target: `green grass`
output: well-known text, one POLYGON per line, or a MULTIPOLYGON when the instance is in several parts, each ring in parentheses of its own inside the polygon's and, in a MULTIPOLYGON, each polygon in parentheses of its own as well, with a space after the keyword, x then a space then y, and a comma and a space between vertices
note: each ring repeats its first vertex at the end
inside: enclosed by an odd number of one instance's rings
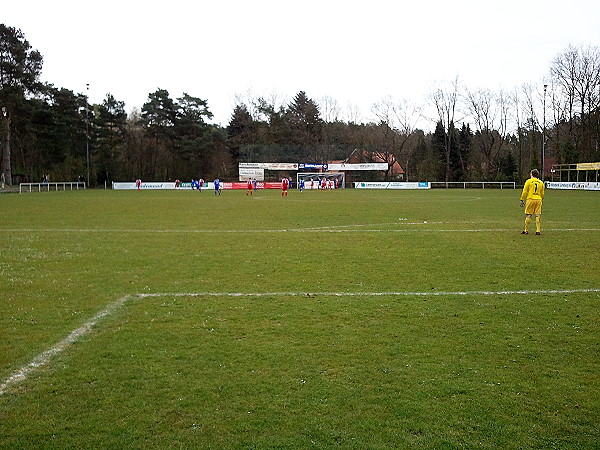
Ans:
POLYGON ((544 448, 579 449, 600 448, 599 340, 600 264, 600 198, 596 192, 547 191, 542 220, 542 236, 520 236, 523 219, 516 190, 348 191, 292 193, 282 200, 277 192, 260 191, 251 199, 242 192, 225 192, 218 198, 209 192, 93 191, 0 195, 0 339, 0 383, 119 299, 126 300, 73 344, 0 394, 0 448, 372 448, 544 448), (244 293, 261 295, 227 296, 209 293, 244 293))

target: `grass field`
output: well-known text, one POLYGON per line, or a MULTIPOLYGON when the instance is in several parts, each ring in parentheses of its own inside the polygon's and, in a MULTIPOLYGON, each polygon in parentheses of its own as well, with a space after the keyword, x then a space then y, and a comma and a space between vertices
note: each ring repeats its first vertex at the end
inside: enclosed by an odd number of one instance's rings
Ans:
POLYGON ((522 236, 523 210, 518 207, 519 190, 364 191, 294 192, 283 200, 277 191, 260 191, 250 198, 243 192, 225 192, 217 198, 211 192, 171 191, 82 191, 0 195, 0 448, 141 448, 288 449, 311 448, 380 449, 392 448, 571 449, 600 448, 600 192, 546 191, 541 236, 522 236))

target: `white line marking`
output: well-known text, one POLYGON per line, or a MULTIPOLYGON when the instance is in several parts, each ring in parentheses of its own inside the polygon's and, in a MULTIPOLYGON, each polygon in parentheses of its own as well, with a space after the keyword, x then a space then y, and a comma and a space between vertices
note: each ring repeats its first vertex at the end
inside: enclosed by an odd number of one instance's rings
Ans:
POLYGON ((489 296, 498 295, 524 295, 547 294, 592 293, 600 293, 600 289, 595 288, 587 289, 526 290, 486 291, 435 291, 413 292, 301 292, 220 292, 174 293, 140 293, 122 297, 110 304, 103 310, 98 313, 80 327, 72 331, 69 335, 52 347, 36 356, 31 362, 23 366, 0 384, 0 396, 6 393, 12 387, 26 380, 29 375, 41 367, 48 364, 52 358, 60 354, 83 336, 89 334, 94 326, 103 318, 112 314, 129 299, 136 298, 147 298, 171 296, 180 297, 267 297, 276 296, 301 297, 328 296, 343 297, 366 296, 401 296, 405 297, 414 296, 458 296, 481 295, 489 296))
POLYGON ((74 330, 62 340, 52 347, 41 353, 37 356, 29 363, 22 367, 0 384, 0 396, 4 394, 11 386, 19 383, 25 380, 32 372, 45 365, 55 356, 59 354, 69 347, 84 335, 88 334, 97 323, 103 318, 113 313, 131 296, 125 296, 110 304, 103 310, 98 313, 80 327, 74 330))
POLYGON ((161 297, 166 296, 183 297, 187 296, 192 297, 255 297, 288 296, 294 297, 303 296, 334 296, 338 297, 367 296, 458 296, 481 295, 491 296, 498 295, 521 295, 544 294, 592 293, 600 293, 600 288, 591 288, 587 289, 570 289, 548 290, 517 290, 495 291, 436 291, 414 292, 396 292, 392 291, 384 292, 253 292, 255 293, 233 292, 228 293, 224 292, 172 293, 145 293, 135 294, 140 298, 161 297))
MULTIPOLYGON (((363 228, 375 226, 386 225, 388 224, 373 224, 369 225, 349 225, 326 227, 319 227, 301 228, 252 230, 246 229, 235 229, 229 230, 225 229, 205 230, 192 229, 188 230, 166 229, 73 229, 51 229, 47 228, 39 229, 28 228, 0 229, 0 231, 9 232, 44 232, 55 233, 59 232, 74 233, 189 233, 223 234, 230 233, 239 233, 243 234, 258 233, 284 233, 288 232, 303 233, 366 233, 370 232, 375 233, 435 233, 490 232, 511 232, 516 233, 520 232, 520 228, 516 227, 510 228, 490 228, 478 229, 474 228, 464 229, 449 229, 445 228, 441 229, 389 229, 363 228), (350 229, 355 226, 358 229, 350 229)), ((543 228, 543 232, 551 231, 554 232, 571 232, 575 231, 586 232, 599 232, 600 228, 543 228)), ((399 222, 388 225, 402 225, 400 226, 412 225, 419 226, 437 224, 448 224, 448 222, 428 222, 427 224, 420 222, 399 222)))

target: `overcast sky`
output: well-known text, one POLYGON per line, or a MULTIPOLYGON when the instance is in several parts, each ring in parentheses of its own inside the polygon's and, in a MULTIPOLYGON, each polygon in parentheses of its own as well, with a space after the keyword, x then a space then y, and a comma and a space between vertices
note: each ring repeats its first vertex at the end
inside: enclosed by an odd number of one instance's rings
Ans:
POLYGON ((433 0, 404 1, 400 0, 306 0, 294 2, 279 0, 154 1, 110 0, 90 2, 63 0, 4 1, 0 11, 0 22, 21 29, 32 47, 40 51, 44 58, 42 80, 84 94, 88 83, 91 103, 100 103, 109 92, 118 100, 125 101, 127 112, 142 107, 151 92, 165 88, 173 99, 184 93, 207 100, 216 124, 227 125, 238 96, 278 98, 289 102, 301 89, 316 101, 326 96, 336 100, 345 115, 349 105, 361 111, 361 120, 370 120, 372 104, 388 96, 421 104, 435 87, 456 77, 469 88, 512 89, 525 83, 543 84, 551 61, 571 44, 575 46, 600 45, 600 2, 596 0, 506 0, 502 1, 464 0, 447 1, 433 0))

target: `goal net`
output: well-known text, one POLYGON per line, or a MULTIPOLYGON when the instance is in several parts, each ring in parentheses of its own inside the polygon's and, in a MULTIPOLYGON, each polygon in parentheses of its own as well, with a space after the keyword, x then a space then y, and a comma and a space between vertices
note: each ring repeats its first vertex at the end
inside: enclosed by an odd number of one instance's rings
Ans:
POLYGON ((304 183, 304 189, 310 190, 315 189, 340 189, 345 187, 345 173, 341 172, 327 172, 323 173, 297 173, 297 182, 296 186, 300 188, 302 180, 304 183))

